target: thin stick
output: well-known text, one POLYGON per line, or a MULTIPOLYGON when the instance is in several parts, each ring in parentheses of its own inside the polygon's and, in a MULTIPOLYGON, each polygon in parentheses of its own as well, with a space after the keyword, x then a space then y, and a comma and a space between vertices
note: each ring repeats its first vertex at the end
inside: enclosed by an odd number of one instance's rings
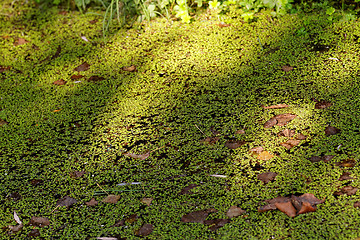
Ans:
POLYGON ((110 194, 102 188, 98 183, 96 183, 102 191, 103 191, 108 195, 110 194))
POLYGON ((195 123, 195 126, 203 135, 208 136, 198 127, 195 123))
POLYGON ((57 205, 51 212, 52 213, 61 205, 57 205))
POLYGON ((154 152, 161 149, 165 147, 166 146, 161 146, 163 147, 160 147, 149 152, 150 153, 154 152))

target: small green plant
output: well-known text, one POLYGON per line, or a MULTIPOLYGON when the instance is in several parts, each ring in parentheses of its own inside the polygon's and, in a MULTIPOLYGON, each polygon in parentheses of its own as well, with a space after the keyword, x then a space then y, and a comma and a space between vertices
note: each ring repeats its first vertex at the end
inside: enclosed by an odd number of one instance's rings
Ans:
POLYGON ((190 23, 191 17, 189 15, 189 8, 186 0, 178 0, 176 1, 177 5, 174 8, 175 13, 176 11, 176 16, 177 18, 181 18, 182 22, 186 23, 190 23))
POLYGON ((334 14, 335 10, 335 8, 331 7, 330 7, 326 9, 326 14, 328 15, 327 19, 330 21, 334 20, 333 19, 332 15, 334 14))

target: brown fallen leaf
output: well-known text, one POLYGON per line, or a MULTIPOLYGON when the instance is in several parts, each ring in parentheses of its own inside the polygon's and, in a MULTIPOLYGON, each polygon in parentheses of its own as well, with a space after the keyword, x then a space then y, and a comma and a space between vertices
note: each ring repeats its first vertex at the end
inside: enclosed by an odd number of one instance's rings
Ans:
POLYGON ((264 201, 268 203, 269 204, 260 207, 258 208, 258 212, 263 212, 271 210, 273 210, 277 209, 275 203, 280 203, 289 202, 290 200, 290 198, 288 197, 277 197, 272 199, 266 200, 264 201))
POLYGON ((342 162, 335 163, 336 166, 347 167, 351 168, 355 166, 357 162, 355 161, 357 160, 351 159, 345 159, 347 160, 343 160, 342 162))
POLYGON ((10 69, 12 68, 10 66, 4 67, 6 66, 0 66, 0 73, 4 72, 10 69))
POLYGON ((69 207, 77 202, 77 200, 68 196, 66 196, 63 198, 58 200, 56 204, 59 206, 64 206, 69 207))
POLYGON ((86 205, 89 206, 96 206, 98 203, 99 202, 94 199, 96 198, 92 198, 89 202, 85 202, 86 205))
POLYGON ((319 101, 321 102, 317 102, 315 105, 315 109, 323 109, 331 106, 332 104, 331 102, 325 101, 319 101))
POLYGON ((246 211, 241 209, 240 207, 235 206, 231 206, 227 212, 226 211, 226 216, 229 218, 231 218, 239 216, 245 213, 246 211))
POLYGON ((55 85, 64 85, 68 82, 62 79, 59 80, 57 80, 52 83, 55 85))
POLYGON ((262 146, 257 146, 259 147, 255 147, 251 149, 250 148, 250 152, 251 152, 256 155, 258 155, 265 150, 264 149, 262 146))
POLYGON ((277 136, 292 137, 295 135, 295 130, 285 129, 277 134, 279 135, 277 136))
POLYGON ((103 77, 94 75, 95 76, 91 76, 88 80, 90 82, 95 82, 102 81, 106 78, 103 77))
POLYGON ((354 207, 359 208, 360 206, 360 201, 358 201, 354 203, 354 207))
POLYGON ((314 212, 316 211, 316 207, 312 206, 312 204, 308 202, 303 202, 299 211, 298 210, 298 214, 302 214, 310 212, 314 212))
POLYGON ((264 123, 264 128, 270 128, 276 125, 278 121, 276 121, 278 120, 274 117, 270 119, 264 123))
POLYGON ((22 38, 19 38, 14 41, 14 46, 17 46, 22 45, 28 43, 28 41, 22 38))
POLYGON ((33 229, 28 233, 28 237, 36 237, 40 236, 40 232, 39 229, 33 229))
POLYGON ((193 192, 189 192, 190 190, 198 186, 197 184, 191 184, 187 186, 182 189, 180 193, 181 195, 188 194, 194 194, 193 192))
POLYGON ((205 220, 204 223, 206 225, 210 225, 209 229, 212 231, 215 231, 220 228, 224 226, 225 224, 230 223, 230 220, 228 219, 215 219, 211 220, 205 220))
POLYGON ((223 22, 221 22, 217 25, 222 28, 231 26, 231 24, 227 24, 223 22))
POLYGON ((119 201, 121 197, 118 195, 113 195, 111 194, 107 196, 101 201, 107 203, 111 203, 115 204, 119 201))
POLYGON ((245 134, 245 130, 241 129, 239 130, 238 130, 234 133, 237 134, 242 134, 240 135, 245 134))
POLYGON ((269 160, 274 157, 274 155, 267 151, 262 151, 257 157, 258 160, 262 160, 265 161, 269 160))
POLYGON ((277 175, 277 173, 271 172, 266 172, 264 173, 259 174, 258 173, 257 178, 265 184, 269 183, 269 182, 274 180, 277 175))
POLYGON ((325 131, 325 135, 328 136, 337 134, 341 132, 341 130, 335 127, 329 126, 327 127, 326 127, 325 131))
POLYGON ((29 224, 33 226, 40 227, 49 226, 50 224, 50 222, 48 218, 44 217, 31 217, 29 224))
POLYGON ((282 70, 286 72, 293 70, 294 67, 287 65, 285 65, 281 67, 282 70))
POLYGON ((217 212, 217 210, 212 208, 204 210, 196 211, 186 214, 182 216, 181 221, 187 223, 201 223, 203 224, 205 220, 210 213, 217 212))
POLYGON ((356 194, 356 193, 358 189, 358 188, 350 186, 346 186, 342 188, 341 187, 340 191, 338 191, 334 192, 335 197, 336 196, 345 195, 345 194, 349 196, 356 194))
POLYGON ((307 137, 301 133, 299 133, 296 137, 297 140, 306 140, 307 137))
POLYGON ((277 126, 284 126, 290 122, 292 120, 298 116, 296 115, 287 113, 285 114, 281 114, 274 117, 277 121, 277 126))
POLYGON ((2 119, 0 119, 0 127, 5 125, 9 123, 8 122, 2 119))
POLYGON ((137 231, 136 235, 139 236, 143 236, 141 237, 148 236, 152 232, 154 228, 152 224, 146 224, 142 225, 140 229, 137 231))
POLYGON ((225 147, 229 148, 230 149, 235 149, 240 147, 245 144, 246 144, 246 141, 236 140, 229 140, 225 142, 225 147))
POLYGON ((148 158, 150 155, 150 151, 147 152, 143 154, 126 153, 123 153, 123 155, 136 159, 144 160, 148 158))
POLYGON ((278 104, 277 105, 265 106, 261 106, 265 109, 278 109, 290 107, 286 104, 278 104))
POLYGON ((69 78, 72 80, 76 80, 84 77, 83 75, 73 75, 69 78))
POLYGON ((340 176, 339 181, 341 181, 353 179, 353 177, 349 176, 352 174, 349 172, 345 172, 340 176))
POLYGON ((121 68, 125 71, 132 72, 136 71, 136 67, 133 65, 130 66, 121 68))
POLYGON ((141 202, 147 205, 148 206, 150 206, 152 201, 153 201, 153 198, 143 198, 142 197, 141 202))
POLYGON ((290 149, 298 145, 301 141, 302 140, 290 139, 286 141, 287 142, 281 143, 279 144, 289 150, 290 149))
POLYGON ((74 171, 70 173, 70 177, 76 179, 80 178, 87 172, 83 171, 74 171))
POLYGON ((129 216, 125 219, 125 222, 129 223, 130 224, 131 224, 137 221, 139 217, 137 214, 133 214, 129 216))
POLYGON ((87 71, 89 69, 90 65, 86 62, 83 63, 74 69, 74 71, 79 71, 77 72, 83 71, 87 71))
POLYGON ((63 15, 63 16, 67 15, 68 12, 66 11, 59 11, 58 13, 59 15, 63 15))
POLYGON ((16 225, 14 226, 10 225, 7 227, 11 230, 11 234, 16 233, 22 230, 23 226, 23 224, 18 224, 20 225, 16 225))
POLYGON ((98 22, 98 19, 93 19, 95 20, 90 20, 89 22, 90 24, 94 24, 98 22))
POLYGON ((293 206, 291 202, 278 202, 280 203, 275 203, 276 208, 278 209, 290 217, 295 217, 296 215, 296 210, 294 206, 293 206))

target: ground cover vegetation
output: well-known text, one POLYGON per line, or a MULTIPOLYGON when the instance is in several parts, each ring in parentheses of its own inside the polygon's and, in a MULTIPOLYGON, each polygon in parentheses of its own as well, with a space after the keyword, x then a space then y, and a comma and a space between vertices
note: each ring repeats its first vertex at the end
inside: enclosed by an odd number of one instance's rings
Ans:
POLYGON ((2 239, 181 239, 356 239, 360 237, 359 162, 359 56, 360 23, 357 19, 357 2, 323 3, 296 2, 280 14, 276 4, 264 9, 250 8, 251 16, 245 19, 246 6, 235 4, 224 12, 214 11, 216 4, 192 16, 190 23, 169 10, 169 17, 161 16, 142 23, 119 24, 114 14, 107 22, 107 12, 85 2, 81 12, 57 6, 42 5, 36 2, 4 1, 0 19, 0 220, 2 239), (104 23, 110 23, 104 32, 104 23))

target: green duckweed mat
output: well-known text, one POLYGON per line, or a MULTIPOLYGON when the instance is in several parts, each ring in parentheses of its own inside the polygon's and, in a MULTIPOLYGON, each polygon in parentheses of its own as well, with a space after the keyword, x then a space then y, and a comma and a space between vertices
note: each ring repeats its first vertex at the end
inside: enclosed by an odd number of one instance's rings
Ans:
POLYGON ((107 239, 116 239, 354 239, 360 236, 359 146, 360 85, 359 66, 360 23, 356 21, 329 21, 324 13, 293 14, 274 19, 269 12, 259 12, 252 23, 244 23, 235 9, 230 11, 220 23, 217 17, 205 13, 189 24, 158 19, 132 29, 112 29, 105 44, 102 39, 102 16, 61 11, 57 8, 41 9, 25 4, 4 8, 0 21, 0 211, 1 239, 107 239))

